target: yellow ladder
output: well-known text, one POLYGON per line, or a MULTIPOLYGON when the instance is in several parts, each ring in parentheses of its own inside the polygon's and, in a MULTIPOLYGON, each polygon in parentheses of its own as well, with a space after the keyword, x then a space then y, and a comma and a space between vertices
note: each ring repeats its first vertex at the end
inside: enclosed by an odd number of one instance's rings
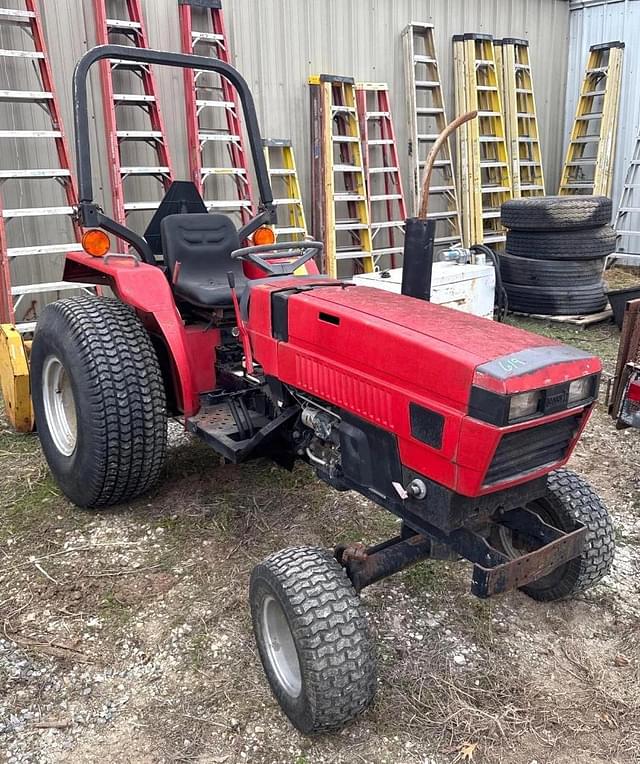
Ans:
POLYGON ((501 90, 508 150, 511 170, 513 198, 545 195, 541 147, 529 52, 528 40, 512 38, 494 41, 494 48, 501 90))
POLYGON ((478 118, 469 121, 457 131, 458 151, 458 183, 461 190, 463 239, 465 246, 481 243, 499 245, 505 241, 505 232, 500 223, 501 204, 512 197, 511 180, 493 39, 490 35, 468 33, 453 36, 454 52, 454 69, 457 112, 478 111, 478 118))
MULTIPOLYGON (((434 38, 434 25, 426 23, 412 22, 404 29, 403 34, 408 128, 411 169, 411 209, 413 215, 417 215, 424 164, 434 142, 447 124, 447 118, 434 38)), ((436 220, 436 246, 450 246, 461 242, 461 229, 458 197, 450 144, 447 139, 435 162, 429 196, 429 210, 428 217, 436 220)))
POLYGON ((559 195, 601 195, 610 196, 613 178, 624 46, 624 42, 614 41, 591 46, 565 160, 559 191, 559 195))
POLYGON ((263 148, 269 176, 274 196, 273 203, 277 209, 279 221, 287 221, 282 226, 279 222, 273 227, 277 239, 299 241, 307 238, 307 228, 299 181, 293 148, 290 140, 282 139, 264 139, 263 148), (279 210, 284 210, 281 218, 279 210))
POLYGON ((326 272, 330 277, 350 276, 357 272, 373 272, 375 268, 373 254, 370 220, 355 90, 354 78, 323 74, 310 77, 309 82, 311 90, 313 225, 316 236, 324 242, 326 272))

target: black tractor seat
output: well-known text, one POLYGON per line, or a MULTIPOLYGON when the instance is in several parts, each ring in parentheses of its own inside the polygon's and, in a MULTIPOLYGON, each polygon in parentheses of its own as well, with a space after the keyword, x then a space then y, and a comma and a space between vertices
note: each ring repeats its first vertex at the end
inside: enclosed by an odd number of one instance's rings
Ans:
POLYGON ((232 251, 240 248, 238 233, 232 221, 223 214, 194 213, 168 215, 160 223, 164 259, 176 297, 199 308, 209 309, 228 308, 232 306, 232 298, 227 275, 230 271, 234 274, 236 288, 239 294, 243 292, 248 281, 243 271, 242 260, 230 258, 232 251))

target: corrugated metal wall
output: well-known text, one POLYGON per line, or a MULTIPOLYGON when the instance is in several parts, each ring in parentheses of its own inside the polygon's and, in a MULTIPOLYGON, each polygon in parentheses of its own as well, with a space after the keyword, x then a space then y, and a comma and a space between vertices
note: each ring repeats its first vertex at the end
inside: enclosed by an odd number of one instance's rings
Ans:
POLYGON ((625 41, 622 88, 618 122, 617 145, 612 196, 616 211, 619 202, 626 172, 640 128, 640 17, 640 0, 620 0, 604 2, 600 0, 575 0, 571 3, 570 24, 570 44, 567 83, 567 97, 565 113, 565 149, 575 112, 590 45, 617 40, 625 41))
MULTIPOLYGON (((235 62, 253 88, 264 137, 291 137, 297 154, 304 194, 308 207, 310 179, 309 153, 308 75, 324 72, 355 76, 358 80, 389 81, 405 183, 408 179, 401 31, 410 20, 435 23, 441 68, 444 75, 450 116, 453 102, 452 85, 451 36, 456 33, 473 31, 529 38, 548 188, 554 189, 558 181, 563 133, 569 5, 563 0, 349 0, 224 0, 225 15, 235 62)), ((87 47, 95 44, 92 0, 41 0, 54 72, 66 119, 67 133, 71 132, 71 76, 74 64, 87 47)), ((187 177, 181 71, 164 69, 159 77, 162 102, 178 177, 187 177)), ((154 47, 179 51, 178 0, 144 0, 149 40, 154 47)), ((99 91, 94 87, 94 142, 100 147, 95 190, 103 195, 104 208, 111 209, 99 91)), ((20 7, 16 0, 3 0, 2 5, 20 7)))

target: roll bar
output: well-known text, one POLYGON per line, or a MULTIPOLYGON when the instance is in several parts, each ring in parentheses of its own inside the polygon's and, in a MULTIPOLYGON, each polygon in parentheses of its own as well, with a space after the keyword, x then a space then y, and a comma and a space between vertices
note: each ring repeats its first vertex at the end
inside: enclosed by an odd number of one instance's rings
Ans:
POLYGON ((275 217, 272 192, 253 97, 246 81, 236 69, 227 63, 215 58, 118 45, 101 45, 91 49, 80 59, 75 68, 73 79, 73 95, 75 139, 79 200, 79 216, 81 224, 86 227, 99 227, 129 242, 147 263, 155 264, 155 259, 147 242, 132 230, 103 214, 93 200, 93 187, 89 124, 87 84, 90 69, 97 62, 104 59, 116 59, 188 69, 211 71, 225 77, 237 91, 241 102, 260 198, 259 215, 241 230, 248 234, 264 222, 271 222, 275 217))

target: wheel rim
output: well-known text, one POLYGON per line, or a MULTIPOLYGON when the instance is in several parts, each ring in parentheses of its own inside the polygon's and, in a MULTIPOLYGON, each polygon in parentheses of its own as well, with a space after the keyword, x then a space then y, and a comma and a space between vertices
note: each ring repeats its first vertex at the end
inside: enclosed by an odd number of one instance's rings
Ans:
POLYGON ((49 432, 55 446, 64 456, 71 456, 76 447, 77 439, 77 419, 75 403, 71 384, 71 380, 62 363, 56 356, 49 356, 44 362, 42 377, 42 390, 45 415, 49 432))
POLYGON ((293 697, 300 695, 302 687, 302 680, 299 660, 292 632, 282 608, 278 601, 269 594, 264 600, 262 608, 262 624, 267 658, 282 688, 293 697))

